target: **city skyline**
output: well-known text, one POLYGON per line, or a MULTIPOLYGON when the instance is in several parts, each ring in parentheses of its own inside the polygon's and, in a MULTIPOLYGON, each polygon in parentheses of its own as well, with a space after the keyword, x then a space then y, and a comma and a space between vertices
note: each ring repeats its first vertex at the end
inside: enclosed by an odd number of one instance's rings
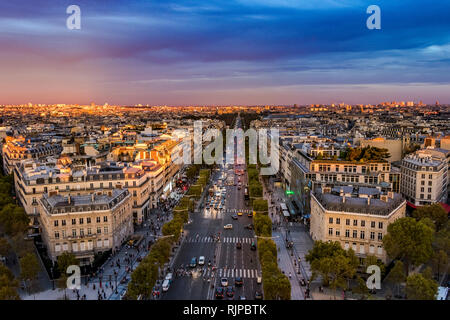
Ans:
POLYGON ((0 54, 0 66, 7 76, 0 80, 1 104, 55 104, 59 103, 72 104, 108 103, 112 105, 285 105, 329 104, 344 102, 350 104, 375 104, 384 101, 422 101, 427 104, 450 103, 450 43, 448 37, 450 26, 447 16, 450 3, 436 0, 432 8, 421 1, 408 1, 402 4, 378 1, 381 12, 381 30, 369 30, 366 26, 368 1, 323 1, 311 4, 305 1, 209 1, 206 5, 188 1, 170 1, 162 4, 151 1, 118 1, 113 4, 76 1, 81 9, 81 30, 69 30, 66 26, 66 8, 73 3, 61 1, 56 4, 47 0, 41 0, 29 5, 24 0, 0 5, 0 43, 4 49, 0 54))

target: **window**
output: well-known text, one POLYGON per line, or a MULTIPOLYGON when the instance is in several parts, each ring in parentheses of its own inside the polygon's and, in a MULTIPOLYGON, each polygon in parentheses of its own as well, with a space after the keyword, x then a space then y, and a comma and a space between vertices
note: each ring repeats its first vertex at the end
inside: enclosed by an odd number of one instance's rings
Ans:
POLYGON ((55 220, 54 222, 54 226, 57 227, 58 227, 58 220, 55 220))
POLYGON ((89 217, 85 220, 87 220, 87 224, 90 224, 91 222, 91 218, 89 217))
POLYGON ((84 219, 83 218, 79 218, 79 224, 83 224, 84 223, 84 219))
POLYGON ((107 234, 108 232, 108 227, 104 227, 104 233, 107 234))
POLYGON ((333 224, 333 219, 331 216, 329 219, 329 223, 332 224, 333 224))
POLYGON ((76 223, 76 219, 72 219, 72 225, 75 225, 76 223))
POLYGON ((100 217, 97 217, 96 220, 97 223, 100 223, 100 217))
POLYGON ((57 230, 55 233, 55 239, 59 239, 59 233, 57 230))
POLYGON ((340 224, 340 218, 336 218, 336 224, 340 224))
POLYGON ((375 240, 375 232, 370 232, 370 238, 371 240, 375 240))
POLYGON ((372 255, 375 251, 374 248, 374 245, 370 245, 369 250, 369 251, 372 255))
POLYGON ((382 246, 378 246, 378 254, 381 255, 383 254, 383 251, 382 246))
POLYGON ((429 174, 429 179, 433 179, 433 175, 431 174, 429 174))
POLYGON ((365 232, 364 231, 360 231, 360 237, 361 239, 365 239, 365 232))
POLYGON ((333 228, 329 228, 329 235, 333 235, 333 228))
POLYGON ((84 229, 80 229, 80 236, 84 236, 84 229))
POLYGON ((353 238, 357 238, 357 230, 353 230, 353 238))
POLYGON ((108 222, 108 217, 106 216, 103 217, 103 222, 108 222))
POLYGON ((432 192, 432 188, 428 188, 428 192, 431 193, 432 192))
POLYGON ((382 241, 383 235, 382 233, 378 233, 378 241, 382 241))
POLYGON ((375 228, 375 221, 371 221, 371 228, 375 228))
POLYGON ((346 225, 350 225, 350 219, 346 219, 346 225))
POLYGON ((66 224, 66 220, 62 220, 61 222, 62 226, 65 226, 66 224))
POLYGON ((350 232, 347 228, 347 230, 345 230, 345 236, 347 239, 350 235, 350 232))
POLYGON ((97 234, 101 234, 101 227, 97 227, 97 234))
POLYGON ((378 228, 381 229, 383 229, 383 222, 379 222, 378 224, 378 228))
POLYGON ((335 232, 336 236, 340 236, 340 230, 336 230, 335 232))
POLYGON ((365 220, 361 220, 361 227, 365 227, 365 220))
POLYGON ((75 237, 76 237, 76 229, 72 229, 72 236, 75 237))
POLYGON ((353 220, 353 226, 357 226, 358 225, 358 221, 357 220, 353 220))

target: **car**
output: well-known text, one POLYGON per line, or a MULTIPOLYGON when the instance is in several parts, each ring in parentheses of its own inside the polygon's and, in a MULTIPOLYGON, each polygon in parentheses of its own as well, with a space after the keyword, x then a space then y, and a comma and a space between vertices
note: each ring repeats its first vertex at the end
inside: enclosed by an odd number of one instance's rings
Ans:
POLYGON ((192 268, 195 268, 197 265, 197 258, 195 257, 194 256, 191 260, 190 264, 188 265, 192 268))
POLYGON ((246 300, 246 297, 244 296, 239 296, 239 300, 246 300))
POLYGON ((240 277, 236 277, 235 280, 235 285, 238 286, 242 286, 243 284, 243 279, 240 277))
POLYGON ((172 284, 173 277, 173 273, 168 273, 165 278, 165 280, 168 280, 170 284, 171 282, 172 284))
POLYGON ((232 224, 228 224, 224 226, 224 229, 232 229, 233 228, 232 224))
POLYGON ((205 261, 205 257, 204 256, 200 256, 198 262, 199 265, 204 265, 205 261))
POLYGON ((242 245, 239 241, 237 244, 236 242, 236 247, 237 249, 241 249, 242 247, 242 245))
POLYGON ((257 277, 257 284, 261 284, 262 282, 262 278, 259 274, 257 277))
POLYGON ((223 287, 227 287, 228 285, 228 279, 226 278, 221 278, 221 284, 223 287))
POLYGON ((164 280, 163 284, 162 285, 162 291, 164 292, 168 291, 168 290, 170 286, 170 281, 168 280, 164 280))
POLYGON ((253 224, 249 224, 245 226, 246 229, 253 230, 253 224))
POLYGON ((238 216, 242 216, 244 214, 242 212, 238 212, 237 214, 238 216))
POLYGON ((231 297, 231 299, 234 295, 234 293, 233 286, 228 286, 226 290, 226 293, 227 297, 231 297))
POLYGON ((257 249, 256 245, 253 241, 251 244, 251 249, 252 251, 256 251, 257 249))
POLYGON ((253 217, 253 213, 251 212, 250 212, 246 215, 250 218, 253 217))
POLYGON ((255 294, 255 300, 262 300, 263 298, 262 293, 258 291, 256 291, 255 294))
POLYGON ((224 289, 221 287, 217 287, 215 293, 216 300, 217 299, 223 299, 224 297, 224 289))
POLYGON ((234 214, 232 215, 231 216, 231 217, 233 220, 237 220, 238 218, 238 216, 234 214))

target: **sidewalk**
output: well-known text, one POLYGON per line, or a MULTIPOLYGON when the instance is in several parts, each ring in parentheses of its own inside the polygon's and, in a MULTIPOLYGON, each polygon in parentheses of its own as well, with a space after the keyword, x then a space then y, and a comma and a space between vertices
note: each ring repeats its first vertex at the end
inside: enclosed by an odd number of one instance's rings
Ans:
MULTIPOLYGON (((284 193, 276 188, 273 191, 272 186, 267 186, 261 181, 263 188, 263 197, 268 201, 269 207, 269 217, 271 218, 274 228, 272 235, 277 246, 278 252, 278 264, 280 269, 287 275, 291 274, 291 300, 304 300, 306 287, 300 285, 301 278, 307 282, 311 277, 311 273, 309 263, 305 261, 305 255, 313 246, 313 242, 309 235, 304 227, 297 223, 290 226, 286 224, 283 217, 276 213, 276 207, 269 205, 273 199, 274 203, 279 203, 278 199, 284 200, 284 193), (286 241, 294 242, 293 249, 286 249, 286 241)), ((308 299, 313 299, 311 294, 308 299)))

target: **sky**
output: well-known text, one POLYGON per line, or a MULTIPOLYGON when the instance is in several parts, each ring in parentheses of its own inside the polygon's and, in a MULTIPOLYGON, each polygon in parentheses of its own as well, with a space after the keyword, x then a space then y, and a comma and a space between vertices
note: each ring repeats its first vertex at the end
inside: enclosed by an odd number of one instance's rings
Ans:
POLYGON ((323 103, 378 103, 384 101, 416 101, 450 103, 450 1, 446 0, 387 0, 202 0, 139 0, 17 0, 0 2, 0 104, 43 103, 111 104, 190 105, 277 105, 323 103), (81 30, 71 30, 66 27, 67 7, 75 4, 81 8, 81 30), (369 5, 378 5, 381 10, 381 30, 369 30, 365 23, 370 15, 366 11, 369 5))

